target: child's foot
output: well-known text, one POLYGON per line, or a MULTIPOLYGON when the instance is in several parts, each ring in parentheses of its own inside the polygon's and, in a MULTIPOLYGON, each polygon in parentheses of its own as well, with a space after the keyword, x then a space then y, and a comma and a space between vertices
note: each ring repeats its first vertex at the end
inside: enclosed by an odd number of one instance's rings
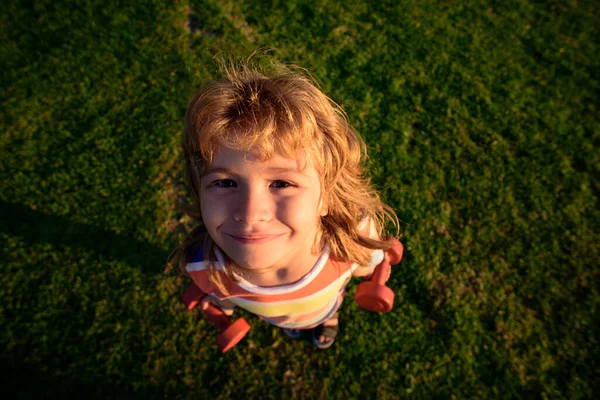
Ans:
POLYGON ((312 338, 313 342, 317 348, 321 349, 325 349, 331 347, 335 340, 338 334, 339 330, 339 312, 335 312, 329 320, 326 321, 322 324, 316 327, 312 331, 312 338))
POLYGON ((289 337, 294 340, 297 340, 301 338, 302 336, 302 330, 298 329, 290 329, 282 328, 283 332, 289 337))

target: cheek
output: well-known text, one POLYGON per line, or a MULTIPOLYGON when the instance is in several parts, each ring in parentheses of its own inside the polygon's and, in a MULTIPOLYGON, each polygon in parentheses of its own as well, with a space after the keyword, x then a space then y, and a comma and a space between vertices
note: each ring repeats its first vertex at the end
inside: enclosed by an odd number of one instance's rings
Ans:
POLYGON ((281 199, 277 202, 276 207, 279 220, 287 222, 291 224, 300 225, 305 229, 310 227, 314 221, 315 226, 318 220, 318 199, 313 198, 313 196, 301 196, 299 197, 287 198, 281 199))
POLYGON ((201 204, 201 209, 202 219, 204 223, 209 229, 214 226, 219 224, 222 216, 226 214, 225 210, 227 206, 227 202, 223 201, 223 199, 216 199, 209 194, 203 193, 200 198, 201 204))

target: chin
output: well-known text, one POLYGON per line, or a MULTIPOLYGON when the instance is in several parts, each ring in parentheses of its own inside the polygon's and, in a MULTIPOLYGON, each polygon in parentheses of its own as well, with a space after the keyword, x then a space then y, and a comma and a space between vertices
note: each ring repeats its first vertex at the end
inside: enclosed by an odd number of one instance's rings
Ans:
POLYGON ((266 269, 272 266, 273 264, 263 260, 257 261, 252 260, 250 261, 246 261, 245 263, 241 264, 236 264, 241 267, 246 269, 253 270, 261 270, 266 269))
POLYGON ((233 256, 235 257, 230 257, 231 259, 238 267, 251 270, 256 270, 268 268, 269 266, 274 265, 270 261, 263 258, 259 259, 250 257, 237 257, 233 256))

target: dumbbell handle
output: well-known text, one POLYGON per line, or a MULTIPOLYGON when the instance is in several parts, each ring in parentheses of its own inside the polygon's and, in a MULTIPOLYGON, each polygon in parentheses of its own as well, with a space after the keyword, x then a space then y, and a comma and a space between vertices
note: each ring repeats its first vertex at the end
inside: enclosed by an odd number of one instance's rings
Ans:
MULTIPOLYGON (((220 332, 217 338, 216 343, 219 349, 224 353, 236 345, 247 333, 251 328, 244 318, 238 318, 235 322, 231 323, 229 317, 218 307, 207 301, 206 307, 202 312, 205 318, 217 328, 220 332)), ((182 300, 186 305, 189 311, 200 304, 207 294, 194 284, 191 284, 185 291, 182 296, 182 300)))
MULTIPOLYGON (((221 331, 223 331, 229 326, 230 322, 229 318, 222 310, 210 303, 209 302, 207 309, 202 311, 203 315, 214 325, 221 331)), ((199 287, 192 283, 187 289, 182 296, 182 300, 186 305, 189 311, 201 303, 203 299, 207 296, 199 287)))
POLYGON ((375 269, 372 276, 368 281, 381 285, 385 285, 391 274, 391 268, 390 263, 386 256, 382 261, 375 269))
POLYGON ((381 285, 385 285, 391 274, 391 265, 397 264, 401 261, 403 253, 403 247, 401 243, 395 238, 391 238, 390 240, 392 243, 392 247, 384 252, 384 258, 380 264, 376 267, 372 276, 368 281, 381 285))
POLYGON ((219 308, 214 305, 209 303, 206 309, 202 310, 203 315, 217 328, 222 332, 226 330, 230 325, 230 318, 219 308))

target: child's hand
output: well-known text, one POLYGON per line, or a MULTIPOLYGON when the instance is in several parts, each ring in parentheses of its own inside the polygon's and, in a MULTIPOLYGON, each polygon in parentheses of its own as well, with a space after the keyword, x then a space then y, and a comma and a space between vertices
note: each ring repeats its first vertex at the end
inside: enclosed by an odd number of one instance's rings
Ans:
POLYGON ((355 277, 361 277, 367 280, 369 280, 372 276, 376 267, 381 264, 385 256, 383 250, 375 250, 371 252, 371 260, 369 265, 363 266, 357 266, 354 270, 352 274, 355 277))
POLYGON ((368 280, 372 275, 374 271, 375 267, 376 266, 359 266, 353 271, 352 275, 355 277, 361 277, 368 280))
POLYGON ((227 307, 227 300, 222 302, 212 296, 208 295, 201 300, 200 305, 202 312, 208 309, 209 305, 212 305, 222 310, 225 315, 230 316, 233 314, 233 307, 227 307))

